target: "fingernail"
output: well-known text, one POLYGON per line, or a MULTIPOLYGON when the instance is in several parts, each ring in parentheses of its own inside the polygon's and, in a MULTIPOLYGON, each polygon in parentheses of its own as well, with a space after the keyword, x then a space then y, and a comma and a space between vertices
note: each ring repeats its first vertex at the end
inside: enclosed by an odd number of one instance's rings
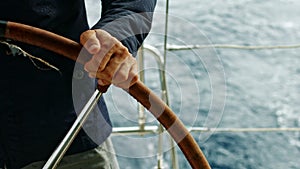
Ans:
POLYGON ((91 78, 95 78, 95 74, 93 73, 89 73, 89 77, 91 78))
POLYGON ((104 85, 103 81, 99 79, 98 82, 99 85, 104 85))
POLYGON ((84 68, 84 69, 87 73, 88 72, 87 65, 85 63, 84 68))
POLYGON ((94 44, 89 47, 89 52, 94 53, 96 53, 97 52, 99 47, 98 46, 97 44, 94 44))

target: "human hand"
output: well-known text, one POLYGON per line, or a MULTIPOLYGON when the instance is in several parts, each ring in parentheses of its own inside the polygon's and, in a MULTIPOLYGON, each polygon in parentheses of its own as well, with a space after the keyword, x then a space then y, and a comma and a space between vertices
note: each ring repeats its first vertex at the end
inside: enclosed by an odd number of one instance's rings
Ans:
POLYGON ((89 30, 82 33, 80 37, 80 43, 86 48, 89 53, 93 55, 89 61, 85 63, 84 68, 89 74, 90 77, 98 79, 98 83, 100 86, 104 86, 112 84, 119 87, 124 89, 128 89, 132 85, 138 80, 137 71, 137 63, 135 58, 129 53, 127 48, 118 40, 112 36, 107 32, 101 29, 94 30, 89 30))

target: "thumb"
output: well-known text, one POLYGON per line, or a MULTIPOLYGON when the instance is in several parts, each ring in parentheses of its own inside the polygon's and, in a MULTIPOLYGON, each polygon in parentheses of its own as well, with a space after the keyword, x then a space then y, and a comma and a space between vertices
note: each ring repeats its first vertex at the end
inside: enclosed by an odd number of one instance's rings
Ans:
POLYGON ((94 54, 96 54, 100 49, 100 43, 96 35, 96 31, 92 30, 88 30, 84 32, 83 32, 80 37, 80 43, 87 49, 89 53, 94 54))

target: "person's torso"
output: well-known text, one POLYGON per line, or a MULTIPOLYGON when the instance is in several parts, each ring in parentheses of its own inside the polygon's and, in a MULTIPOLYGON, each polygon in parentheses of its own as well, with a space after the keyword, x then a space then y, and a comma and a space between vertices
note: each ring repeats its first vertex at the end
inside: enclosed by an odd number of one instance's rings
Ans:
POLYGON ((80 33, 88 28, 85 9, 84 0, 8 0, 6 1, 4 0, 0 2, 1 11, 0 9, 0 19, 5 20, 18 22, 42 28, 59 34, 65 36, 74 40, 78 40, 80 33))
MULTIPOLYGON (((18 45, 27 52, 37 57, 41 58, 60 69, 60 72, 52 69, 48 70, 44 70, 39 68, 50 68, 35 60, 30 60, 28 57, 7 55, 9 51, 5 45, 0 45, 0 78, 0 164, 5 160, 11 162, 12 168, 16 168, 33 160, 40 160, 46 158, 55 148, 76 117, 72 97, 72 86, 74 62, 68 59, 43 49, 16 42, 11 42, 18 45)), ((80 34, 84 31, 88 29, 84 0, 10 0, 6 1, 0 1, 0 20, 11 21, 25 24, 41 28, 69 38, 78 42, 80 34)), ((81 137, 75 141, 74 145, 70 152, 75 152, 97 146, 81 131, 81 137)), ((102 113, 107 113, 106 107, 102 105, 102 113)), ((109 131, 103 134, 107 135, 109 131)))

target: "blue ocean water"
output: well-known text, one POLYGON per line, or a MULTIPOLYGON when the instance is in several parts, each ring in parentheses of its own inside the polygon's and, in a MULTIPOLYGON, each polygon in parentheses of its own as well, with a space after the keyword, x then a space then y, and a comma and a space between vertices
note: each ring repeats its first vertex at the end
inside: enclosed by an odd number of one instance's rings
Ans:
MULTIPOLYGON (((170 103, 171 107, 187 126, 192 126, 225 128, 300 127, 300 107, 299 103, 300 93, 300 66, 299 49, 250 50, 209 48, 189 51, 171 51, 167 52, 166 70, 170 103)), ((217 0, 188 0, 184 1, 176 0, 170 0, 168 42, 172 44, 226 44, 249 45, 287 45, 300 43, 300 10, 300 1, 294 0, 268 0, 264 1, 254 0, 221 1, 217 0)), ((300 169, 300 132, 218 132, 205 135, 205 133, 192 133, 214 169, 300 169)), ((157 142, 157 136, 114 136, 113 140, 121 169, 154 168, 156 164, 157 142)), ((115 127, 138 125, 136 102, 129 97, 126 93, 116 88, 112 87, 105 97, 110 110, 113 123, 115 127)), ((164 39, 165 1, 159 1, 156 10, 152 31, 144 44, 156 46, 163 54, 162 45, 164 39)), ((146 52, 145 70, 146 74, 146 84, 160 95, 160 82, 157 72, 157 67, 151 54, 146 52)), ((166 168, 171 168, 170 163, 169 140, 164 139, 164 159, 166 168)), ((191 168, 178 148, 179 169, 191 168)), ((152 125, 157 123, 150 113, 147 113, 147 124, 152 125)), ((90 16, 91 23, 100 16, 91 11, 90 16)), ((96 10, 97 6, 92 5, 94 1, 88 1, 89 9, 96 10)))

